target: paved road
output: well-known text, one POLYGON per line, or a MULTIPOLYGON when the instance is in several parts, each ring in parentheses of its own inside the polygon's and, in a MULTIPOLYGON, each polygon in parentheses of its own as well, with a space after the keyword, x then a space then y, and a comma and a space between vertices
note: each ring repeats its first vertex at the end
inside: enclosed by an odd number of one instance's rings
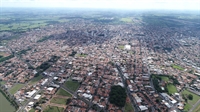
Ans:
MULTIPOLYGON (((135 103, 134 102, 133 98, 131 97, 131 93, 129 89, 126 89, 126 91, 128 95, 128 96, 131 100, 132 106, 134 110, 134 112, 138 112, 138 110, 135 103)), ((124 78, 123 73, 120 67, 121 66, 116 65, 116 66, 118 70, 124 85, 125 87, 125 83, 126 83, 124 78)))

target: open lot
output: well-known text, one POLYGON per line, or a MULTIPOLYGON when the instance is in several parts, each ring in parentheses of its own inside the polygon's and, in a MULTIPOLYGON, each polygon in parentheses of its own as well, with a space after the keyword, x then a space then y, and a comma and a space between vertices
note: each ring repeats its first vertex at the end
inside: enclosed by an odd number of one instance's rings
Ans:
POLYGON ((16 111, 14 107, 15 106, 11 106, 13 105, 5 98, 1 92, 0 93, 0 112, 15 112, 16 111))
POLYGON ((64 108, 52 106, 47 106, 46 109, 45 108, 43 112, 64 112, 64 108))
POLYGON ((14 86, 9 89, 10 94, 14 95, 16 92, 24 86, 24 84, 15 84, 14 86))
POLYGON ((71 90, 75 92, 78 88, 80 84, 78 82, 74 81, 69 81, 65 82, 65 87, 66 87, 71 90))
POLYGON ((131 104, 130 103, 126 103, 125 106, 125 112, 134 112, 134 110, 131 104))
POLYGON ((57 91, 56 95, 66 96, 71 97, 73 96, 66 91, 61 88, 57 91))
POLYGON ((192 101, 191 99, 190 101, 187 97, 187 101, 185 107, 184 105, 184 109, 185 111, 189 111, 189 110, 200 98, 200 96, 197 95, 187 90, 184 90, 182 93, 182 95, 186 95, 184 96, 191 94, 193 97, 192 101))
POLYGON ((57 104, 61 104, 65 105, 67 100, 67 99, 60 98, 56 97, 55 97, 53 98, 52 98, 50 102, 53 103, 57 104))
POLYGON ((127 17, 128 18, 121 18, 120 21, 124 22, 129 23, 133 22, 131 18, 127 17))

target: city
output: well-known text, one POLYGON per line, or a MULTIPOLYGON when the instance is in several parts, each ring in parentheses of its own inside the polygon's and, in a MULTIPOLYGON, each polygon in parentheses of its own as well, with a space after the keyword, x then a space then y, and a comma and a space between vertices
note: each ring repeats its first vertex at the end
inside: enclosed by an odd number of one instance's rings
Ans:
MULTIPOLYGON (((36 23, 37 27, 33 23, 33 28, 20 29, 20 27, 26 28, 18 17, 20 24, 17 29, 11 29, 16 26, 6 28, 1 27, 11 20, 2 18, 1 24, 0 40, 0 78, 1 92, 12 105, 13 110, 9 111, 26 112, 100 112, 180 112, 196 112, 200 111, 200 44, 199 15, 191 19, 187 17, 192 15, 174 13, 172 16, 171 13, 164 15, 155 14, 155 12, 143 13, 120 13, 92 12, 83 11, 71 14, 69 13, 63 14, 46 14, 51 19, 43 23, 36 23), (112 87, 116 87, 126 94, 121 97, 122 93, 115 95, 119 97, 112 104, 112 87), (59 17, 60 21, 55 20, 59 17)), ((40 12, 37 16, 44 16, 40 12)), ((27 12, 23 15, 30 15, 27 12)), ((13 20, 10 24, 12 26, 13 20)), ((24 19, 30 19, 25 17, 24 19)))

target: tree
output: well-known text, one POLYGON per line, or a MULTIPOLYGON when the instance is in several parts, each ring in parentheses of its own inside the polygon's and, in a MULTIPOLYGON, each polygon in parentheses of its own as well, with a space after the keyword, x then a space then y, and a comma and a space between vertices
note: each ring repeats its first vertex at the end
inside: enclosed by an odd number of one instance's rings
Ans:
POLYGON ((125 106, 127 94, 126 93, 125 88, 122 87, 118 85, 114 86, 113 87, 112 85, 111 90, 109 94, 109 99, 110 103, 111 103, 119 107, 124 107, 125 106))
POLYGON ((189 94, 188 97, 189 100, 193 100, 193 95, 189 94))

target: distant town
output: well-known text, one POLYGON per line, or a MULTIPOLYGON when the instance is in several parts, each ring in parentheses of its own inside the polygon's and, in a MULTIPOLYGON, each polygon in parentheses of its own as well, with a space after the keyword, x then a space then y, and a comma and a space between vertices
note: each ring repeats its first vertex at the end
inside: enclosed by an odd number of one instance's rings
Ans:
POLYGON ((0 105, 0 112, 200 112, 200 26, 199 15, 195 14, 179 13, 171 13, 161 14, 161 12, 132 12, 123 13, 100 11, 79 11, 75 12, 70 10, 54 12, 45 12, 39 11, 36 13, 23 12, 17 16, 17 13, 21 10, 17 10, 12 13, 6 12, 2 12, 5 16, 0 18, 0 95, 5 103, 0 105), (30 20, 31 23, 26 22, 30 20))

